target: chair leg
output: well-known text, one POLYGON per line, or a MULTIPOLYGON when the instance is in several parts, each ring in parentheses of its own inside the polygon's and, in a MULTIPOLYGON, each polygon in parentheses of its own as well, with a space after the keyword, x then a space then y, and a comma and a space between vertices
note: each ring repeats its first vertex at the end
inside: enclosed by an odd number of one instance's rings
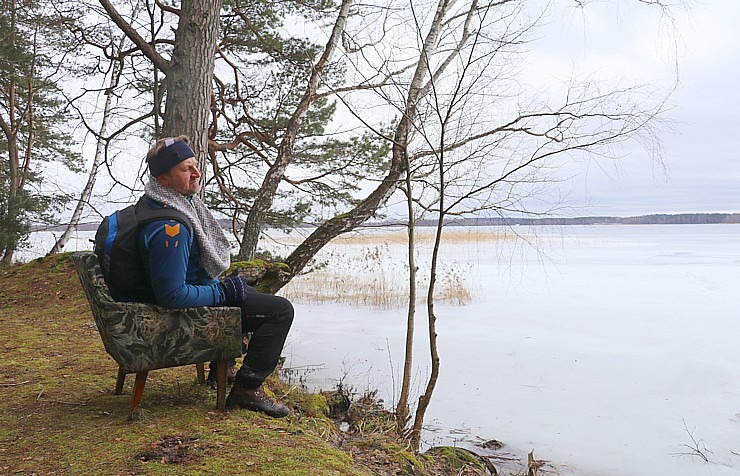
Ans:
POLYGON ((136 377, 134 389, 132 397, 131 408, 131 414, 133 415, 135 411, 139 408, 141 401, 144 388, 148 373, 148 371, 142 371, 136 373, 136 377))
POLYGON ((204 362, 196 363, 197 378, 197 382, 201 385, 205 385, 206 381, 205 380, 205 375, 204 364, 204 362))
POLYGON ((225 403, 226 395, 228 364, 226 359, 222 359, 217 361, 217 409, 220 411, 225 411, 226 407, 225 403))
POLYGON ((125 380, 126 374, 121 366, 119 366, 118 374, 114 394, 119 396, 122 392, 125 380))

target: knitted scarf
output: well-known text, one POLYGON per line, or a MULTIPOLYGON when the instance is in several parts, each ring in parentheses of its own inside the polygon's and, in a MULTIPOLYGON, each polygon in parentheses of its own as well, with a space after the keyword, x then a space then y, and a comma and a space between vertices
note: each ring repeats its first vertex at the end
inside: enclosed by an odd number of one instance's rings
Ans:
POLYGON ((200 247, 201 263, 202 267, 210 277, 216 278, 230 266, 230 245, 221 227, 202 201, 198 196, 194 196, 189 199, 171 188, 163 186, 155 179, 150 179, 145 186, 145 194, 152 199, 182 212, 191 222, 200 247))

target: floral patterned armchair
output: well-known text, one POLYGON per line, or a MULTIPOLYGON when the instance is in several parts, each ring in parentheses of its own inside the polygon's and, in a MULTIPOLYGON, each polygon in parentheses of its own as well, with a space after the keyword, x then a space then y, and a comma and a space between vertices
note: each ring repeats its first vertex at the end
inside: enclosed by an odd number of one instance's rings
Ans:
POLYGON ((115 394, 122 394, 126 373, 137 373, 131 404, 131 415, 139 408, 147 375, 149 370, 192 364, 196 364, 199 383, 205 383, 203 362, 218 361, 217 386, 217 406, 219 410, 225 410, 225 401, 227 361, 241 355, 242 350, 241 309, 233 307, 206 307, 179 309, 170 309, 147 303, 114 301, 104 280, 97 256, 92 252, 86 251, 73 254, 73 260, 102 340, 106 350, 119 365, 115 394))

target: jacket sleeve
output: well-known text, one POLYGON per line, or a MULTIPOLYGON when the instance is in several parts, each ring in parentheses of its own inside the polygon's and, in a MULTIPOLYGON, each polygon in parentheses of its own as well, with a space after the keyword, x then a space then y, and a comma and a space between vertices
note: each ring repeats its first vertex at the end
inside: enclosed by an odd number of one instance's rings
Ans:
POLYGON ((146 248, 144 255, 152 288, 156 303, 165 307, 177 309, 188 307, 211 306, 222 304, 226 298, 217 281, 209 284, 188 284, 186 280, 189 261, 191 253, 191 240, 190 231, 182 224, 174 220, 165 220, 151 223, 143 228, 140 244, 146 248))

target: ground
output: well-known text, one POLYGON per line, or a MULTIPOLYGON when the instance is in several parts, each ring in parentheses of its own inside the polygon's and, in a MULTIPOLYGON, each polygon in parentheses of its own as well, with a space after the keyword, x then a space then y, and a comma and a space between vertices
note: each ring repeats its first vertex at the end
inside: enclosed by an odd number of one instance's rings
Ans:
POLYGON ((122 395, 113 395, 117 366, 104 349, 68 253, 6 268, 0 270, 0 343, 4 360, 0 372, 0 474, 64 475, 69 474, 253 474, 276 475, 413 475, 488 474, 479 460, 460 450, 436 450, 424 455, 413 454, 394 434, 391 416, 372 400, 372 394, 351 402, 340 392, 311 396, 275 376, 268 382, 275 395, 294 409, 288 418, 277 420, 244 409, 222 413, 215 410, 215 390, 196 384, 194 366, 157 370, 149 373, 143 400, 143 410, 134 421, 127 416, 133 378, 129 375, 122 395), (340 421, 350 422, 344 432, 337 429, 340 421))

